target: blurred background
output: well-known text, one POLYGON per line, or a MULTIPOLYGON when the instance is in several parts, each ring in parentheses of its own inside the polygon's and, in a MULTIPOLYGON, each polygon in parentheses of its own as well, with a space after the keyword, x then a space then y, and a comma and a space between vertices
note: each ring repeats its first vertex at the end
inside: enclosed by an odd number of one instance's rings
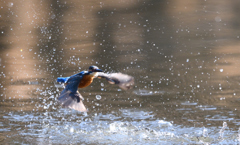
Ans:
POLYGON ((0 141, 7 143, 13 143, 59 144, 77 144, 81 143, 90 144, 118 144, 135 143, 139 144, 180 143, 239 143, 240 139, 238 131, 240 123, 239 87, 240 83, 240 28, 240 21, 239 17, 240 1, 208 0, 122 0, 118 1, 108 0, 97 1, 75 0, 0 0, 0 137, 0 141), (69 76, 83 70, 87 70, 90 65, 97 65, 106 72, 121 72, 134 76, 136 85, 132 90, 126 92, 115 86, 110 85, 104 80, 95 80, 92 85, 79 91, 85 99, 84 103, 89 110, 87 114, 79 113, 59 107, 56 98, 62 89, 55 79, 60 76, 69 76), (223 122, 227 122, 227 128, 223 127, 223 122), (226 129, 227 133, 223 134, 226 129))

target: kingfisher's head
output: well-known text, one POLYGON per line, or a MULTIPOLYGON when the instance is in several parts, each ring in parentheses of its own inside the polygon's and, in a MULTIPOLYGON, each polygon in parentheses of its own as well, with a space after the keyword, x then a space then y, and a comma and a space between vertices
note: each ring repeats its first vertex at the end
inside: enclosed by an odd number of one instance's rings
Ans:
POLYGON ((97 72, 104 72, 96 66, 90 66, 88 72, 90 75, 96 76, 97 74, 97 72))
POLYGON ((91 72, 104 72, 96 66, 90 66, 88 71, 91 72))

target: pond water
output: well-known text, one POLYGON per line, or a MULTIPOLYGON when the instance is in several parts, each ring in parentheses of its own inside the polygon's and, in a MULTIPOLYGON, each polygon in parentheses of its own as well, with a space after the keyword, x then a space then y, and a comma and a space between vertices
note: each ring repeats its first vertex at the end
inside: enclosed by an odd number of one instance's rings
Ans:
POLYGON ((226 1, 220 0, 206 1, 168 0, 156 1, 152 0, 92 1, 61 0, 57 1, 39 0, 41 1, 21 0, 6 1, 0 0, 0 7, 0 115, 0 144, 157 144, 240 144, 240 138, 240 68, 240 37, 239 1, 226 1), (56 82, 56 78, 60 76, 69 76, 86 69, 91 65, 96 65, 106 72, 120 72, 135 76, 135 85, 133 89, 125 91, 100 79, 95 79, 91 86, 79 90, 85 99, 84 103, 88 110, 87 114, 60 107, 56 99, 64 87, 56 82))

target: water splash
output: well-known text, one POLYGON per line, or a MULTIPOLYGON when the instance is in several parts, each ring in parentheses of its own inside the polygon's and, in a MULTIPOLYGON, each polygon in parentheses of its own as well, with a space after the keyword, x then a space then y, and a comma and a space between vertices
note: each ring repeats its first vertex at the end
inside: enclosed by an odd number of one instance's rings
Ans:
POLYGON ((158 95, 165 94, 165 91, 153 91, 142 89, 137 90, 133 91, 133 93, 139 96, 145 96, 158 95))
POLYGON ((219 133, 220 133, 219 139, 223 139, 224 132, 227 126, 227 123, 225 122, 223 122, 223 126, 220 131, 219 133))
POLYGON ((186 105, 190 106, 194 106, 198 104, 197 102, 193 102, 185 101, 187 102, 182 102, 181 105, 185 105, 188 106, 186 105))
POLYGON ((204 137, 208 137, 208 131, 204 126, 202 133, 203 138, 204 137))
POLYGON ((20 135, 24 138, 31 139, 36 139, 35 142, 39 143, 44 142, 47 144, 179 144, 183 143, 190 144, 217 144, 222 143, 226 144, 233 143, 233 137, 235 137, 235 142, 240 142, 240 128, 237 135, 227 130, 226 131, 227 123, 223 121, 223 126, 219 133, 221 134, 215 133, 218 129, 213 127, 203 128, 181 126, 165 120, 153 119, 154 115, 150 112, 139 110, 131 110, 123 109, 121 114, 116 113, 104 114, 100 113, 96 114, 83 114, 65 109, 61 109, 57 112, 46 112, 42 114, 36 113, 37 114, 26 113, 22 114, 10 113, 4 115, 3 118, 15 123, 11 126, 17 127, 16 135, 12 134, 8 139, 21 143, 14 137, 20 135), (21 122, 23 127, 19 126, 17 122, 21 122), (135 114, 142 114, 136 118, 135 114))
POLYGON ((240 128, 239 126, 238 135, 238 142, 240 142, 240 128))

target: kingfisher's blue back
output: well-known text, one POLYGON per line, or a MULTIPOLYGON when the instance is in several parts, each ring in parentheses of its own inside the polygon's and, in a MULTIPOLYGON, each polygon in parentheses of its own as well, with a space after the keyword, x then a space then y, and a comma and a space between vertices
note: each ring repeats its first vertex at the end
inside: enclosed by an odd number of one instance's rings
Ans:
POLYGON ((67 83, 67 82, 69 79, 70 78, 77 75, 81 76, 85 74, 86 73, 88 72, 86 71, 81 71, 81 72, 73 75, 69 77, 59 77, 57 78, 57 82, 66 83, 67 83))
POLYGON ((58 77, 57 80, 57 82, 66 83, 67 81, 70 77, 58 77))

